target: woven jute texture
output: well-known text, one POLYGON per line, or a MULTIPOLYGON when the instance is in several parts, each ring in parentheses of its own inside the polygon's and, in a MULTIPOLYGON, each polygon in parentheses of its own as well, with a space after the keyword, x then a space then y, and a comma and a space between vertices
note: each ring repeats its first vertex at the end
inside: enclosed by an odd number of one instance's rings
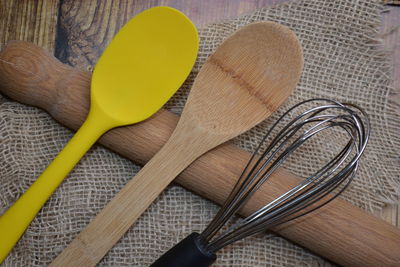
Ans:
MULTIPOLYGON (((395 115, 396 107, 390 100, 391 93, 387 55, 382 52, 377 34, 382 6, 377 2, 366 0, 353 1, 343 0, 308 0, 291 2, 270 8, 262 9, 235 19, 211 25, 200 30, 201 44, 198 60, 190 78, 173 99, 166 106, 177 114, 181 111, 193 80, 204 61, 227 36, 244 25, 255 21, 272 20, 288 26, 296 33, 304 48, 305 66, 302 78, 295 92, 276 114, 254 129, 236 139, 238 145, 249 151, 253 149, 265 132, 267 127, 284 110, 300 100, 317 97, 325 97, 358 104, 369 113, 372 125, 371 141, 363 159, 359 172, 352 186, 343 197, 352 203, 368 211, 379 210, 385 203, 399 201, 400 167, 399 161, 400 141, 398 132, 400 128, 399 117, 395 115)), ((141 168, 131 162, 96 145, 89 152, 80 162, 43 208, 5 262, 3 266, 42 266, 50 263, 118 191, 141 168)), ((43 111, 3 99, 0 110, 0 214, 20 196, 51 161, 72 136, 72 132, 61 126, 43 111)), ((170 247, 192 231, 201 231, 217 211, 217 206, 176 185, 171 184, 102 261, 100 265, 113 266, 126 265, 147 266, 170 247)), ((325 262, 321 258, 277 236, 264 233, 246 239, 221 251, 215 266, 313 266, 325 262)), ((327 158, 330 153, 316 148, 290 162, 289 168, 299 175, 307 173, 310 160, 317 154, 327 158)), ((333 138, 323 142, 336 142, 333 138)))

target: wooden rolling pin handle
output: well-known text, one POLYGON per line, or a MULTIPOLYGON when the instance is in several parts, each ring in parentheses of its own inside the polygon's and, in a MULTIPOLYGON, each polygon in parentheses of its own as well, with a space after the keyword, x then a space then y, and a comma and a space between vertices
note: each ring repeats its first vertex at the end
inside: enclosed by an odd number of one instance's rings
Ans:
MULTIPOLYGON (((323 208, 294 222, 293 221, 273 230, 288 239, 307 248, 324 257, 342 265, 351 266, 400 266, 400 230, 384 221, 369 214, 341 199, 338 199, 323 208)), ((80 126, 87 114, 89 102, 90 73, 76 70, 60 63, 50 54, 31 44, 23 42, 13 42, 6 46, 0 54, 0 92, 19 102, 43 108, 62 124, 75 130, 80 126)), ((188 167, 175 181, 187 188, 218 203, 223 202, 249 158, 250 154, 230 144, 224 144, 201 157, 188 167)), ((162 109, 153 117, 141 123, 132 126, 115 129, 106 134, 99 142, 106 147, 137 163, 144 164, 157 152, 170 136, 178 120, 177 116, 162 109)), ((241 215, 247 215, 297 183, 299 178, 280 168, 268 183, 262 187, 242 210, 241 215)))

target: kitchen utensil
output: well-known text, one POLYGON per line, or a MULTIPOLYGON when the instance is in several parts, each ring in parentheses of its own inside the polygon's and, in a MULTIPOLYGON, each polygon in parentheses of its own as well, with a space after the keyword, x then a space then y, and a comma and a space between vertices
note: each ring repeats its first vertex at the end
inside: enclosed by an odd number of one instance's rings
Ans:
POLYGON ((141 170, 110 202, 54 261, 53 266, 73 265, 86 266, 94 266, 121 237, 162 191, 178 174, 198 157, 209 150, 251 128, 271 114, 287 97, 293 90, 299 80, 303 64, 301 47, 293 32, 288 28, 272 22, 261 22, 248 25, 239 30, 222 43, 218 49, 207 59, 196 78, 181 117, 175 130, 170 138, 162 148, 141 170))
POLYGON ((196 29, 189 19, 179 11, 168 7, 158 7, 144 11, 135 17, 123 27, 106 49, 96 65, 91 82, 91 107, 87 119, 79 130, 54 160, 23 195, 0 218, 0 263, 4 259, 49 197, 79 160, 101 135, 112 128, 142 121, 156 112, 171 97, 184 81, 189 73, 195 61, 198 48, 198 38, 196 29))
POLYGON ((271 128, 261 142, 248 163, 226 201, 214 218, 201 234, 192 233, 158 259, 151 267, 185 267, 189 266, 204 267, 210 266, 216 259, 216 252, 230 244, 251 235, 277 226, 305 215, 325 205, 334 199, 346 189, 354 177, 358 167, 360 158, 367 144, 370 130, 368 119, 365 112, 356 106, 325 99, 312 99, 299 103, 283 114, 271 128), (304 148, 306 143, 323 134, 333 134, 333 128, 344 133, 346 140, 343 145, 337 144, 337 154, 328 161, 321 163, 325 155, 318 158, 312 163, 320 167, 310 170, 310 175, 288 191, 242 220, 227 229, 222 229, 228 221, 254 194, 262 184, 268 181, 272 173, 288 159, 296 150, 309 151, 304 148), (305 104, 312 104, 313 108, 303 111, 305 104))
MULTIPOLYGON (((285 223, 284 227, 271 229, 276 233, 308 249, 321 256, 341 265, 350 266, 384 265, 389 266, 396 266, 400 264, 400 229, 354 206, 339 197, 329 205, 329 209, 322 208, 305 220, 285 223), (326 227, 326 225, 341 225, 338 227, 326 227)), ((41 48, 26 42, 10 42, 0 53, 0 92, 19 102, 40 107, 48 112, 61 123, 76 130, 82 123, 88 110, 89 100, 90 72, 81 71, 60 63, 51 55, 41 48)), ((228 142, 210 151, 199 158, 180 174, 174 181, 194 192, 222 205, 234 183, 233 177, 239 177, 251 155, 228 142)), ((165 110, 160 110, 155 115, 139 124, 113 129, 104 135, 99 142, 110 149, 135 162, 145 164, 160 148, 166 141, 172 132, 179 117, 165 110)), ((262 186, 257 192, 239 212, 243 216, 248 216, 263 203, 268 203, 297 184, 300 178, 279 167, 271 176, 267 185, 262 186)))

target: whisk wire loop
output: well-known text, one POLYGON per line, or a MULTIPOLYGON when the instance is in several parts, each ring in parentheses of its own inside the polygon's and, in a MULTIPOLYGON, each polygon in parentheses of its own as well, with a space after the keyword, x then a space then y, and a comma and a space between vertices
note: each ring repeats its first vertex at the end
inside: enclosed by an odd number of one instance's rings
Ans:
POLYGON ((332 100, 320 98, 303 101, 297 104, 281 115, 264 136, 246 166, 223 206, 212 221, 201 234, 201 238, 205 240, 207 249, 214 252, 231 243, 258 232, 263 231, 303 216, 325 205, 337 197, 347 188, 354 177, 359 165, 359 159, 365 148, 368 141, 370 130, 369 120, 365 112, 355 104, 342 103, 332 100), (225 233, 221 230, 235 212, 244 206, 253 195, 293 153, 304 145, 310 140, 319 136, 328 129, 335 131, 341 130, 348 139, 341 150, 326 163, 292 188, 252 214, 232 226, 225 233), (315 105, 297 115, 293 115, 298 109, 311 104, 315 105), (287 118, 289 118, 289 122, 281 126, 287 118), (268 145, 264 144, 271 139, 268 145), (280 125, 281 129, 277 131, 280 125))

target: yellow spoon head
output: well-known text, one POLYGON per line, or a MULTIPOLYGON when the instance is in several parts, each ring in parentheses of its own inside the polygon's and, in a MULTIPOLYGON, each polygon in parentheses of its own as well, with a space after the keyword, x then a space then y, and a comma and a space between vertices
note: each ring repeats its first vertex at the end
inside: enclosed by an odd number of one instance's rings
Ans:
POLYGON ((182 12, 169 7, 155 7, 142 12, 129 21, 118 33, 106 49, 96 64, 93 74, 91 86, 91 109, 94 109, 110 119, 117 125, 123 125, 135 123, 144 120, 161 108, 183 83, 193 67, 198 52, 198 35, 195 26, 182 12))

